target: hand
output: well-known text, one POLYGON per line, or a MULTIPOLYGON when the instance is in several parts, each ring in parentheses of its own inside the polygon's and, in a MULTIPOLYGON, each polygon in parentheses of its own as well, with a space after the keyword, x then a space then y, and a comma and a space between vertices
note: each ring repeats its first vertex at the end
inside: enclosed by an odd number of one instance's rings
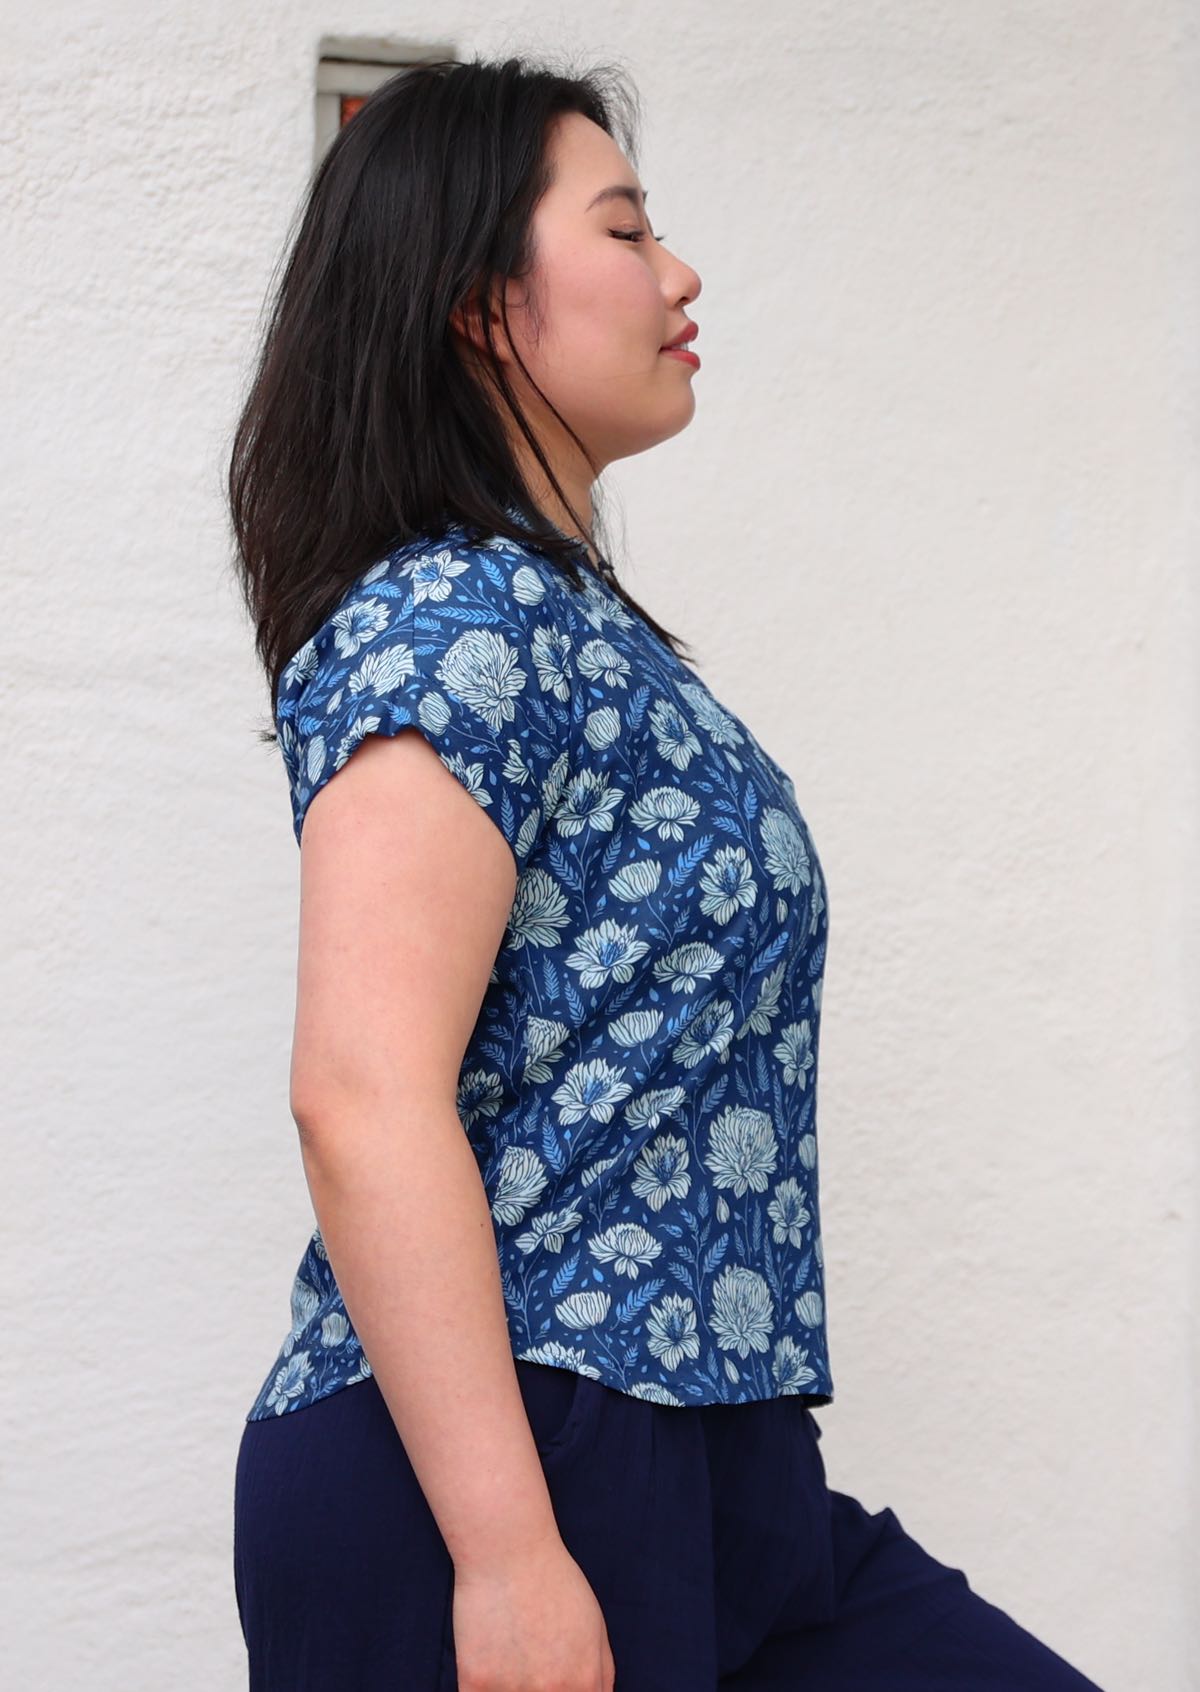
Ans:
POLYGON ((614 1692, 615 1667, 603 1614, 589 1582, 556 1533, 502 1566, 455 1568, 452 1617, 459 1692, 614 1692))

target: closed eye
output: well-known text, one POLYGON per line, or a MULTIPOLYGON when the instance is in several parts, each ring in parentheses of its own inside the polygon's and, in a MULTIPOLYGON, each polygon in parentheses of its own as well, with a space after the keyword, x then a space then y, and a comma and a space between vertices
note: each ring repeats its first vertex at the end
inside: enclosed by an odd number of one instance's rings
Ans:
MULTIPOLYGON (((641 230, 627 231, 610 230, 610 234, 617 238, 638 242, 645 239, 646 232, 641 230)), ((651 236, 654 240, 661 243, 665 239, 665 235, 660 235, 650 231, 651 236)))

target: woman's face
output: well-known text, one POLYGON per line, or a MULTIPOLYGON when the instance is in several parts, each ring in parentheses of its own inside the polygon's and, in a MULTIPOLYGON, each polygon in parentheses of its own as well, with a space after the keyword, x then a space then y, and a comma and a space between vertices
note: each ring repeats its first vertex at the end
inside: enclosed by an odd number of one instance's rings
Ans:
MULTIPOLYGON (((700 276, 652 236, 637 177, 619 146, 603 129, 578 113, 559 118, 550 141, 554 180, 534 213, 535 270, 529 281, 536 295, 540 322, 535 324, 521 307, 522 292, 510 284, 509 330, 532 377, 585 443, 598 470, 615 459, 637 454, 683 430, 694 414, 695 365, 660 350, 691 321, 683 308, 700 294, 700 276), (631 190, 632 196, 605 194, 615 186, 631 190)), ((553 462, 581 492, 591 482, 570 459, 577 451, 525 382, 503 345, 503 326, 496 315, 492 323, 506 371, 553 462)))

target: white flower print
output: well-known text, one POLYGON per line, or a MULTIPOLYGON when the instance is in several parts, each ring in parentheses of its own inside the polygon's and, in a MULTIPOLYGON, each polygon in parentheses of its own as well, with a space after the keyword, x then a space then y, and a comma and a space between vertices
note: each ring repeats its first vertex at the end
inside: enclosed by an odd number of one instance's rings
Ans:
POLYGON ((824 1310, 822 1297, 818 1292, 810 1290, 796 1298, 794 1308, 799 1320, 807 1327, 819 1327, 823 1320, 824 1310))
POLYGON ((602 683, 608 687, 627 687, 631 667, 628 660, 605 639, 597 637, 586 641, 580 649, 577 658, 577 667, 581 675, 590 680, 602 683))
POLYGON ((510 1145, 504 1149, 500 1159, 496 1189, 491 1206, 492 1215, 497 1222, 510 1225, 520 1222, 545 1189, 548 1179, 544 1164, 529 1147, 510 1145))
POLYGON ((582 1219, 581 1213, 568 1207, 532 1217, 528 1230, 514 1237, 514 1244, 522 1252, 527 1254, 540 1247, 547 1252, 562 1253, 567 1234, 577 1227, 582 1219))
POLYGON ((354 657, 359 650, 387 627, 390 619, 390 612, 386 602, 374 597, 369 597, 337 611, 332 619, 335 647, 341 657, 354 657))
POLYGON ((653 1008, 625 1012, 609 1024, 609 1036, 616 1045, 627 1048, 643 1044, 653 1039, 663 1021, 663 1012, 653 1008))
POLYGON ((632 1128, 637 1129, 658 1127, 664 1119, 678 1115, 687 1099, 687 1094, 683 1087, 676 1085, 666 1088, 652 1089, 642 1093, 626 1107, 626 1118, 632 1128))
POLYGON ((478 1119, 494 1117, 499 1111, 504 1095, 504 1083, 502 1077, 493 1070, 479 1068, 461 1071, 456 1091, 457 1112, 464 1126, 468 1128, 478 1119))
POLYGON ((700 806, 696 799, 675 786, 658 786, 636 799, 629 805, 629 813, 634 826, 650 832, 657 832, 661 839, 680 841, 684 838, 684 827, 694 825, 700 814, 700 806))
POLYGON ((803 1245, 803 1229, 811 1220, 811 1214, 804 1202, 804 1189, 793 1179, 789 1178, 779 1182, 767 1207, 767 1212, 774 1224, 773 1237, 777 1244, 787 1243, 796 1247, 803 1245))
POLYGON ((678 706, 665 699, 658 699, 650 713, 650 722, 660 756, 678 770, 685 770, 702 748, 688 720, 678 706))
POLYGON ((772 1366, 773 1373, 781 1394, 797 1393, 812 1384, 816 1378, 815 1372, 806 1362, 808 1351, 798 1347, 790 1336, 784 1336, 776 1344, 772 1366))
POLYGON ((553 693, 556 698, 565 701, 571 698, 571 640, 566 634, 546 626, 539 626, 533 633, 532 652, 541 691, 553 693))
POLYGON ((662 865, 658 859, 646 858, 629 865, 612 876, 609 882, 609 891, 616 897, 628 903, 637 903, 647 898, 657 890, 662 879, 662 865))
POLYGON ((717 1186, 731 1188, 739 1199, 749 1190, 764 1191, 776 1166, 778 1145, 770 1115, 765 1111, 747 1106, 731 1106, 723 1109, 709 1126, 709 1149, 705 1158, 717 1186))
POLYGON ((555 1316, 564 1326, 578 1330, 600 1326, 608 1316, 612 1301, 610 1295, 601 1290, 578 1292, 557 1302, 555 1306, 555 1316))
POLYGON ((670 982, 673 992, 694 993, 697 985, 715 976, 723 963, 722 955, 706 941, 689 941, 673 949, 655 963, 653 972, 657 981, 670 982))
POLYGON ((744 736, 730 713, 720 706, 703 683, 696 681, 688 681, 680 684, 680 690, 688 702, 696 722, 714 744, 723 747, 730 747, 742 744, 744 736))
POLYGON ((808 852, 802 836, 793 819, 784 810, 769 806, 762 814, 761 829, 766 867, 773 878, 776 886, 797 893, 811 882, 811 870, 808 852))
POLYGON ((471 628, 466 630, 448 647, 435 672, 444 687, 473 711, 495 732, 513 721, 516 714, 514 700, 526 686, 526 672, 521 668, 515 648, 502 636, 487 628, 471 628))
POLYGON ((674 1048, 673 1056, 688 1069, 694 1068, 711 1055, 721 1056, 730 1045, 734 1037, 732 1004, 728 1000, 718 999, 704 1006, 693 1016, 674 1048))
POLYGON ((606 705, 589 712, 584 722, 584 735, 590 747, 598 751, 612 745, 620 736, 622 728, 622 720, 620 714, 615 708, 606 705))
POLYGON ((753 909, 757 899, 757 885, 754 879, 752 862, 743 846, 722 845, 704 866, 700 878, 701 897, 700 909, 720 924, 725 925, 746 908, 753 909))
POLYGON ((773 1306, 766 1280, 758 1272, 743 1266, 730 1265, 723 1270, 713 1286, 710 1322, 718 1344, 744 1358, 754 1351, 764 1352, 770 1347, 773 1324, 773 1306))
POLYGON ((308 1376, 312 1373, 309 1351, 305 1350, 294 1353, 276 1373, 267 1402, 267 1408, 278 1414, 284 1414, 292 1402, 303 1394, 308 1376))
POLYGON ((580 770, 575 772, 567 783, 555 814, 555 823, 559 833, 569 837, 589 829, 607 833, 612 831, 616 813, 624 796, 618 788, 610 786, 608 774, 598 771, 580 770))
POLYGON ((687 1360, 694 1360, 700 1356, 700 1342, 697 1330, 696 1308, 693 1300, 683 1295, 669 1294, 652 1307, 646 1322, 647 1345, 649 1350, 668 1370, 675 1371, 687 1360))
POLYGON ((518 879, 515 896, 508 920, 508 944, 514 948, 529 946, 552 948, 558 945, 562 931, 569 925, 570 919, 567 899, 559 883, 544 869, 528 867, 518 879))
POLYGON ((456 557, 452 549, 443 548, 431 553, 418 556, 405 571, 411 578, 415 604, 446 601, 452 593, 455 578, 467 572, 470 566, 467 560, 456 557))
POLYGON ((607 918, 603 923, 578 935, 575 948, 565 959, 567 966, 579 972, 581 987, 598 988, 613 980, 624 983, 632 979, 635 964, 649 952, 649 944, 639 939, 636 924, 622 924, 607 918))
POLYGON ((635 1163, 631 1190, 657 1213, 672 1199, 686 1198, 692 1182, 687 1172, 689 1158, 688 1143, 682 1136, 663 1133, 642 1149, 635 1163))
POLYGON ((641 1268, 650 1266, 663 1252, 663 1243, 641 1225, 634 1223, 620 1223, 606 1229, 588 1241, 588 1249, 599 1262, 610 1263, 616 1273, 635 1279, 639 1276, 641 1268))
POLYGON ((564 1124, 574 1124, 585 1121, 610 1122, 616 1108, 632 1092, 632 1087, 622 1079, 624 1071, 601 1058, 574 1064, 550 1097, 559 1107, 559 1121, 564 1124))
POLYGON ((808 1073, 815 1064, 810 1023, 806 1020, 790 1023, 782 1029, 779 1040, 772 1052, 781 1061, 785 1083, 803 1088, 807 1085, 808 1073))

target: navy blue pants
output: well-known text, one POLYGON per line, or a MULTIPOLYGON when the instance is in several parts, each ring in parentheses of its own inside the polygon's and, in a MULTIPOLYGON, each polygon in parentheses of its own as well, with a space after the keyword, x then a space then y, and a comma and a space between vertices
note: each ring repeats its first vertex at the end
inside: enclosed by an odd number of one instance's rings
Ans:
MULTIPOLYGON (((605 1619, 615 1663, 615 1692, 1043 1692, 1101 1692, 1096 1684, 973 1590, 962 1570, 940 1563, 908 1535, 891 1509, 874 1512, 827 1486, 816 1418, 795 1396, 733 1405, 670 1407, 633 1397, 566 1370, 517 1359, 516 1370, 563 1541, 591 1584, 605 1619)), ((453 1565, 377 1383, 369 1378, 293 1413, 245 1425, 237 1459, 234 1522, 235 1591, 249 1659, 249 1692, 456 1692, 452 1615, 453 1565)))

